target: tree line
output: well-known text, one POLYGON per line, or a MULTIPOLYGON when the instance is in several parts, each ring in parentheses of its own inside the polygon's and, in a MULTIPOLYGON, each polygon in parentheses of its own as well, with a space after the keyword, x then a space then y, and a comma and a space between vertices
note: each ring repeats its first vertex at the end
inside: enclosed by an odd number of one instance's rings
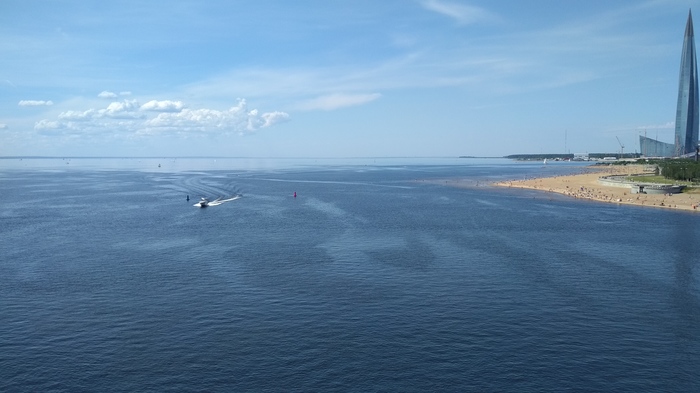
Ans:
POLYGON ((694 182, 700 181, 700 162, 696 162, 691 160, 670 160, 668 161, 662 161, 657 163, 659 170, 659 174, 669 179, 694 182))

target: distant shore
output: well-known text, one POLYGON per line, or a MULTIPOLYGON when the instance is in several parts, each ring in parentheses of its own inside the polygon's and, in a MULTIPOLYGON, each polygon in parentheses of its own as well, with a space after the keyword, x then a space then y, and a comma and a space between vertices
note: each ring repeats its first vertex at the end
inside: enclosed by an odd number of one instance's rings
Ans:
POLYGON ((520 188, 552 192, 580 199, 586 199, 610 203, 625 204, 670 209, 700 211, 700 194, 696 193, 690 194, 686 193, 676 194, 631 194, 631 189, 604 185, 597 180, 602 176, 611 175, 629 175, 643 172, 643 166, 639 165, 624 166, 586 167, 584 172, 579 174, 506 181, 501 181, 493 184, 500 187, 520 188))

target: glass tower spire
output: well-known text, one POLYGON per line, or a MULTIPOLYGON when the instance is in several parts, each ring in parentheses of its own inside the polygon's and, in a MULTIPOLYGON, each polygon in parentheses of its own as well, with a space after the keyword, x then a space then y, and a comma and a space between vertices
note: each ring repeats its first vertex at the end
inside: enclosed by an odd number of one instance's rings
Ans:
POLYGON ((695 148, 698 142, 699 116, 698 83, 698 76, 692 17, 690 10, 689 12, 684 38, 680 69, 677 108, 675 127, 675 155, 678 156, 689 153, 695 152, 695 148))

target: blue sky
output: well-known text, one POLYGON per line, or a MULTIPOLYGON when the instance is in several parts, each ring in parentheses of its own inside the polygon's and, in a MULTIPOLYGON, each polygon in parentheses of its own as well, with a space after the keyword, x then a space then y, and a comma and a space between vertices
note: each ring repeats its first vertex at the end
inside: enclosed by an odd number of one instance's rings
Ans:
POLYGON ((618 136, 628 153, 637 149, 640 133, 672 143, 681 48, 688 11, 696 2, 680 0, 628 1, 568 1, 352 0, 68 1, 3 0, 0 9, 0 156, 31 155, 66 156, 234 156, 257 157, 501 156, 515 153, 618 152, 618 136))

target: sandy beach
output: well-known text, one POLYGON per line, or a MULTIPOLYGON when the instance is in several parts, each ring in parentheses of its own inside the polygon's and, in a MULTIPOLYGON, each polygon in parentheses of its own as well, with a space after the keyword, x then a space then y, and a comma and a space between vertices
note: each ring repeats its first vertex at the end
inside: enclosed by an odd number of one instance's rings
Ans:
POLYGON ((601 176, 612 175, 634 174, 643 173, 643 166, 639 165, 624 166, 586 167, 583 173, 571 175, 508 181, 493 183, 497 186, 530 189, 558 193, 572 197, 610 203, 639 205, 659 208, 700 211, 700 193, 662 194, 631 194, 630 188, 623 188, 604 185, 597 181, 601 176))

